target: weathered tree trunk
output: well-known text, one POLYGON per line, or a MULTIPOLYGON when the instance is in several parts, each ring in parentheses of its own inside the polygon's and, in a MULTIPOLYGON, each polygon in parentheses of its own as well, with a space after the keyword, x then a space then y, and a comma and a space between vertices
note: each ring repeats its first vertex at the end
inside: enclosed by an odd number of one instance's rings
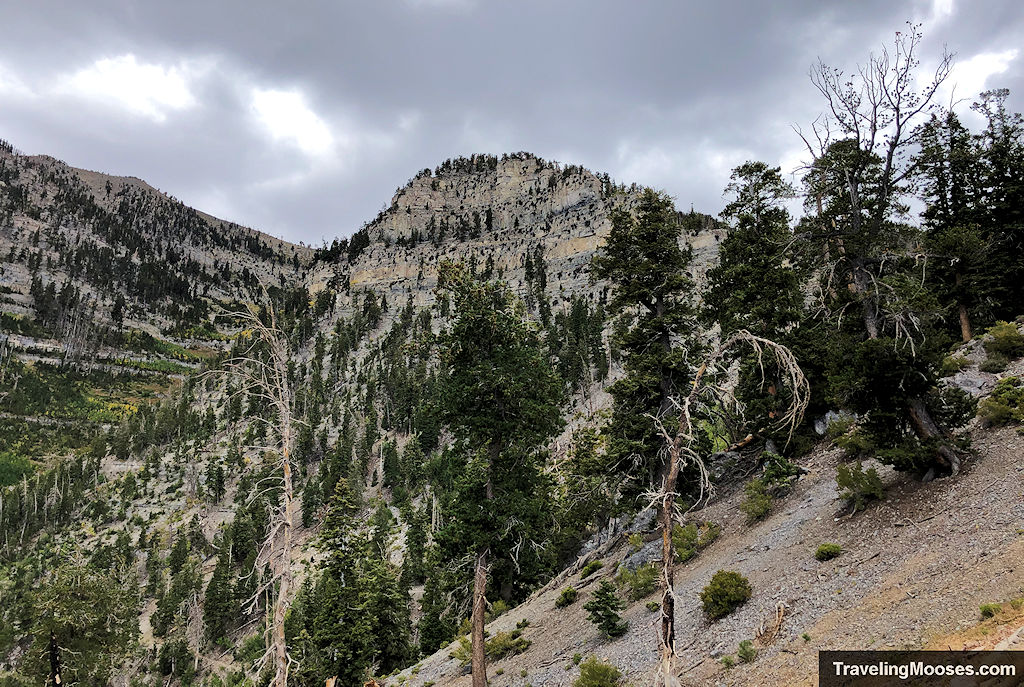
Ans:
POLYGON ((47 686, 58 686, 62 684, 60 657, 59 656, 59 648, 55 632, 51 630, 49 641, 49 649, 50 671, 47 686))
POLYGON ((962 342, 967 343, 973 338, 972 328, 970 322, 968 311, 965 305, 961 303, 959 306, 959 319, 961 328, 962 342))
POLYGON ((915 432, 919 439, 926 441, 936 441, 935 455, 938 462, 948 468, 953 476, 957 475, 960 469, 960 459, 948 444, 945 437, 931 416, 923 400, 918 398, 911 400, 908 405, 908 413, 915 432))
POLYGON ((487 687, 484 625, 486 606, 486 586, 488 550, 483 550, 477 554, 475 569, 473 594, 471 643, 472 651, 472 687, 487 687))
POLYGON ((294 508, 293 489, 290 462, 290 427, 283 439, 283 503, 282 541, 279 580, 279 588, 275 602, 273 638, 276 666, 274 687, 286 687, 288 676, 288 659, 285 632, 285 616, 288 608, 292 574, 291 561, 292 530, 294 518, 294 508))
MULTIPOLYGON (((962 342, 967 343, 973 338, 973 334, 968 311, 966 306, 961 298, 958 298, 958 307, 960 327, 961 327, 962 342)), ((958 272, 955 275, 955 282, 958 287, 962 285, 963 275, 958 272)))

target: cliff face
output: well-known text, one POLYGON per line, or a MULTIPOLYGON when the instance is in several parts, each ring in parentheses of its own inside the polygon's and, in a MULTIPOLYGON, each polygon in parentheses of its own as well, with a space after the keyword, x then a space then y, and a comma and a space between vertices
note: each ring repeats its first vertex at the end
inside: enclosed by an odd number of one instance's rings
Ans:
MULTIPOLYGON (((604 286, 590 281, 588 265, 612 228, 608 215, 614 207, 635 205, 641 188, 614 185, 606 175, 597 175, 578 166, 563 166, 526 154, 497 157, 480 156, 448 162, 435 170, 425 170, 396 192, 388 209, 365 227, 370 243, 354 260, 315 265, 308 279, 311 290, 317 291, 334 279, 336 283, 348 283, 352 294, 368 289, 387 296, 390 302, 404 302, 411 295, 414 305, 432 304, 438 265, 447 260, 464 260, 507 281, 512 289, 523 294, 527 289, 527 259, 542 256, 548 296, 554 309, 574 294, 594 299, 604 286)), ((701 230, 683 239, 694 248, 693 276, 700 287, 707 269, 714 264, 724 231, 713 219, 702 215, 701 230)))

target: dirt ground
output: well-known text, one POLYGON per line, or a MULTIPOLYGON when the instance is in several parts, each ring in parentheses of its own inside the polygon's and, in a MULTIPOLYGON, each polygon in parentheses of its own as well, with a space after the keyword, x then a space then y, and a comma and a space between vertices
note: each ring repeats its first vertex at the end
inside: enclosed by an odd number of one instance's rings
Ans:
MULTIPOLYGON (((974 431, 975 456, 958 477, 924 484, 882 469, 887 498, 850 517, 837 494, 835 474, 839 451, 821 448, 801 463, 808 472, 765 520, 749 526, 739 508, 741 490, 720 498, 696 515, 722 525, 722 536, 699 555, 676 569, 678 675, 683 685, 816 685, 818 649, 944 648, 1021 648, 1024 613, 1006 604, 1007 612, 981 623, 979 605, 1024 597, 1024 438, 1013 428, 974 431), (709 623, 700 610, 699 592, 718 569, 736 570, 748 577, 754 591, 752 599, 728 617, 709 623), (752 639, 760 655, 753 661, 726 670, 718 658, 733 653, 741 640, 752 639), (812 557, 819 543, 841 543, 844 553, 833 561, 819 562, 812 557), (772 642, 757 641, 759 627, 772 627, 782 604, 783 622, 772 642)), ((604 555, 605 568, 581 582, 578 573, 550 585, 487 626, 490 633, 512 629, 522 619, 530 622, 523 635, 532 642, 528 652, 492 663, 488 675, 492 685, 569 685, 580 673, 573 657, 594 654, 617 665, 635 685, 654 684, 657 614, 644 606, 658 595, 631 604, 623 613, 631 628, 623 638, 602 641, 583 608, 602 576, 613 575, 618 561, 630 554, 628 543, 604 555), (563 610, 553 606, 560 590, 569 583, 581 590, 578 601, 563 610)), ((450 646, 390 680, 389 684, 470 685, 468 671, 449 658, 450 646)))

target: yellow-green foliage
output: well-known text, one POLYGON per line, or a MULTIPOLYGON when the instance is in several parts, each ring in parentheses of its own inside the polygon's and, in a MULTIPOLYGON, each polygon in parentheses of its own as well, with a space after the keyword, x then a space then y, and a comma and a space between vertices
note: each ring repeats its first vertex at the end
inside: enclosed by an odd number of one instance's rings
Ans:
POLYGON ((1006 425, 1012 422, 1019 422, 1024 421, 1024 381, 1019 377, 1009 377, 998 382, 990 397, 983 400, 979 406, 978 415, 984 424, 990 426, 1006 425))
POLYGON ((627 589, 629 598, 635 601, 640 600, 654 592, 658 577, 658 568, 653 562, 639 567, 634 572, 624 568, 619 574, 617 580, 620 587, 627 589))
POLYGON ((987 353, 1001 355, 1012 359, 1024 355, 1024 338, 1018 330, 1016 324, 1000 321, 990 328, 984 341, 984 346, 987 353))
POLYGON ((703 606, 704 613, 710 618, 715 619, 724 617, 749 600, 752 595, 752 590, 748 580, 738 572, 732 571, 719 570, 714 575, 707 586, 701 591, 700 596, 703 606))
POLYGON ((573 687, 618 687, 624 684, 623 675, 616 667, 599 659, 591 654, 580 666, 580 675, 573 683, 573 687))
POLYGON ((562 590, 555 604, 559 608, 563 608, 575 602, 578 597, 578 592, 575 587, 569 586, 562 590))
POLYGON ((827 561, 838 557, 842 552, 842 548, 839 544, 831 543, 823 543, 815 550, 815 558, 819 561, 827 561))
POLYGON ((771 508, 772 497, 763 480, 758 477, 749 481, 745 486, 745 497, 740 506, 741 510, 746 514, 749 521, 754 522, 764 518, 769 512, 771 508))
MULTIPOLYGON (((488 658, 495 661, 526 651, 532 642, 522 637, 522 629, 517 629, 509 632, 499 632, 492 638, 485 640, 485 652, 488 658)), ((472 645, 469 637, 464 635, 459 638, 458 644, 448 656, 457 660, 463 665, 469 665, 472 659, 472 645)))
POLYGON ((696 523, 690 523, 685 526, 675 525, 672 532, 672 540, 676 561, 684 562, 692 558, 701 550, 717 539, 721 528, 710 520, 696 523))
POLYGON ((491 639, 485 641, 485 652, 490 659, 495 661, 524 652, 528 649, 531 643, 530 641, 522 637, 522 630, 517 629, 509 632, 499 632, 491 639))
POLYGON ((941 377, 949 377, 966 368, 969 364, 969 360, 963 356, 955 356, 951 355, 945 357, 941 364, 939 373, 941 377))
POLYGON ((584 579, 603 567, 603 560, 597 559, 586 564, 581 571, 580 578, 584 579))

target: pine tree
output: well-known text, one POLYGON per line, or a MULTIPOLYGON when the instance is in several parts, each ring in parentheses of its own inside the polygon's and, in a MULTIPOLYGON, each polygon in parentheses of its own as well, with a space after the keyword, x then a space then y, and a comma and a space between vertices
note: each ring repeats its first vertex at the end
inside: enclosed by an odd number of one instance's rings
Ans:
POLYGON ((424 558, 427 536, 427 518, 424 509, 414 509, 406 534, 405 558, 402 568, 402 581, 407 586, 421 583, 424 578, 424 558))
POLYGON ((228 555, 221 554, 218 558, 213 574, 206 588, 203 605, 207 636, 210 640, 215 642, 225 636, 234 619, 238 616, 238 606, 234 598, 231 586, 231 572, 228 555))
MULTIPOLYGON (((800 321, 803 297, 797 272, 785 261, 785 250, 792 237, 789 227, 789 216, 781 202, 795 195, 795 190, 782 180, 779 167, 773 168, 762 162, 747 162, 734 169, 726 192, 733 197, 722 213, 722 217, 733 223, 719 249, 719 264, 707 273, 709 285, 704 299, 709 322, 719 324, 722 340, 742 329, 785 345, 795 338, 793 331, 800 321)), ((788 405, 779 371, 758 356, 746 354, 742 361, 736 397, 746 406, 745 418, 766 440, 789 438, 775 436, 772 425, 780 410, 788 405)), ((781 450, 771 446, 772 453, 781 450)))
POLYGON ((422 655, 430 655, 453 638, 455 628, 445 618, 446 606, 440 570, 437 564, 436 550, 429 554, 424 592, 421 602, 421 616, 418 624, 419 646, 422 655))
MULTIPOLYGON (((627 496, 634 497, 656 482, 664 466, 661 438, 650 416, 661 417, 671 408, 671 400, 693 375, 687 360, 696 358, 699 347, 693 336, 697 329, 696 310, 692 301, 693 283, 686 273, 692 258, 691 248, 680 246, 684 222, 675 211, 672 198, 648 189, 642 195, 634 211, 618 208, 611 213, 612 228, 602 252, 593 259, 592 278, 609 281, 612 294, 608 312, 618 317, 614 338, 624 357, 625 376, 608 388, 613 398, 612 416, 606 428, 608 464, 617 467, 629 481, 624 490, 627 496)), ((686 222, 701 222, 700 216, 686 217, 686 222)))
POLYGON ((411 657, 409 595, 399 582, 397 570, 387 561, 372 554, 366 559, 362 575, 362 586, 366 591, 363 598, 365 612, 370 620, 369 645, 372 649, 370 658, 380 673, 386 674, 405 666, 411 657))
POLYGON ((628 628, 628 623, 622 620, 618 612, 624 608, 625 604, 618 596, 614 584, 607 580, 603 580, 591 600, 583 605, 588 614, 588 619, 595 624, 605 637, 612 638, 623 635, 628 628))
POLYGON ((525 316, 524 308, 503 283, 479 281, 465 268, 448 264, 440 270, 438 290, 451 297, 454 307, 454 320, 442 339, 442 361, 447 377, 441 400, 454 436, 453 456, 461 461, 454 487, 445 502, 448 525, 438 535, 447 556, 457 560, 469 553, 475 557, 472 609, 473 687, 486 685, 483 629, 488 571, 494 562, 516 556, 519 571, 537 565, 536 551, 514 543, 542 536, 549 499, 537 449, 560 425, 561 386, 542 349, 538 330, 525 316))

